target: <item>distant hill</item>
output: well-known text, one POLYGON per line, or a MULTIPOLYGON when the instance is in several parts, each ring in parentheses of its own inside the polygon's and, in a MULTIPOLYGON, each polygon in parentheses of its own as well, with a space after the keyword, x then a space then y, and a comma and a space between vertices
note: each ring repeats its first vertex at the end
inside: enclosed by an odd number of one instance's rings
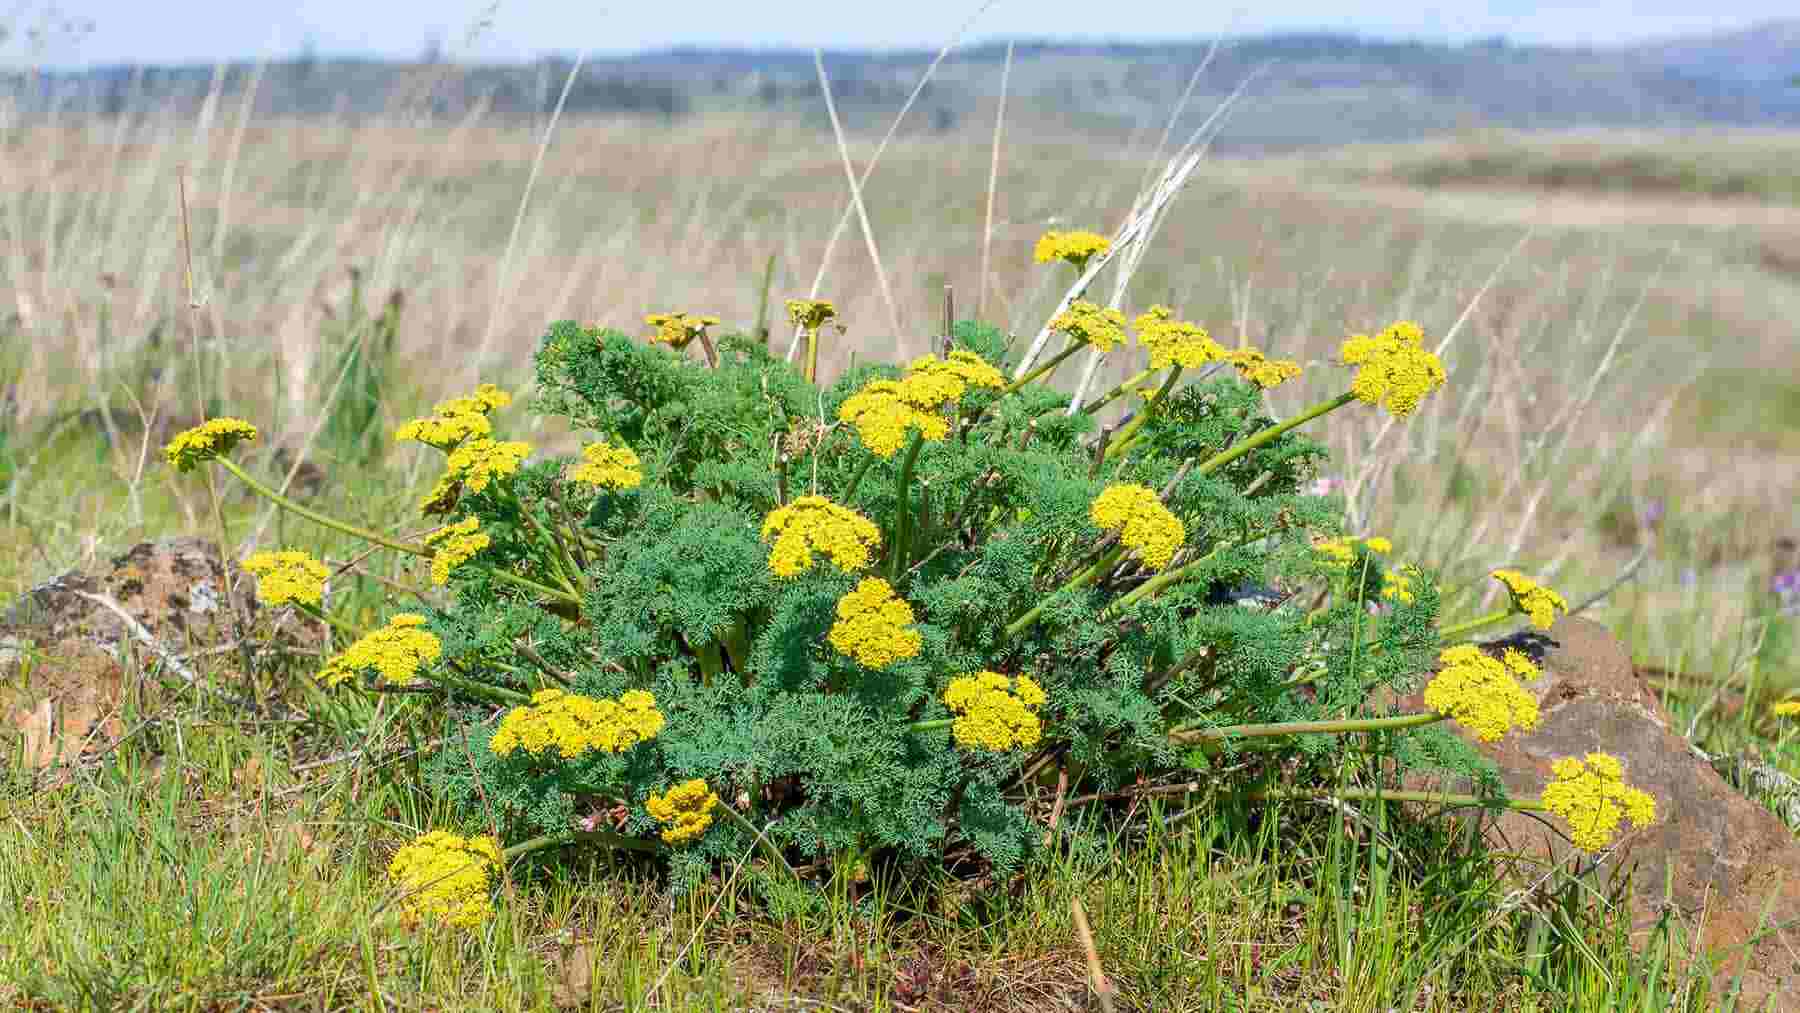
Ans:
MULTIPOLYGON (((1500 41, 1461 45, 1385 41, 1333 34, 1283 34, 1233 40, 1224 45, 1204 74, 1181 130, 1195 127, 1233 89, 1249 81, 1242 103, 1220 133, 1214 150, 1252 151, 1415 139, 1467 128, 1670 127, 1709 125, 1800 127, 1800 88, 1786 84, 1800 21, 1769 30, 1616 50, 1516 46, 1500 41)), ((456 119, 473 111, 492 117, 539 117, 555 105, 571 63, 564 57, 523 64, 486 66, 341 60, 293 60, 262 68, 255 111, 261 116, 363 118, 395 113, 456 119)), ((1211 42, 1087 43, 1028 40, 1016 44, 1008 117, 1115 137, 1161 130, 1211 42)), ((681 48, 588 63, 569 94, 565 115, 626 114, 673 118, 713 109, 781 109, 825 123, 811 51, 681 48)), ((0 95, 26 116, 87 109, 107 115, 158 108, 197 109, 214 86, 227 95, 242 94, 258 71, 252 66, 105 69, 76 72, 0 75, 0 95)), ((823 55, 835 98, 852 130, 882 129, 936 53, 836 51, 823 55)), ((941 66, 911 122, 923 130, 948 130, 969 117, 992 114, 1006 44, 990 42, 955 53, 941 66)))
POLYGON ((1800 18, 1765 22, 1739 31, 1661 41, 1635 47, 1635 54, 1649 65, 1674 69, 1689 74, 1720 78, 1800 84, 1800 18))

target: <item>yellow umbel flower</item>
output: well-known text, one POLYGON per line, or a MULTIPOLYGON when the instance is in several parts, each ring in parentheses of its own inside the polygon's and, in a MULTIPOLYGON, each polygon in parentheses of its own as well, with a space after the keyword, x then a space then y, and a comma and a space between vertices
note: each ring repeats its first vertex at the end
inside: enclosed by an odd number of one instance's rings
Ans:
POLYGON ((258 577, 257 595, 266 605, 276 605, 292 601, 317 607, 321 604, 325 581, 329 578, 329 572, 325 566, 301 550, 257 551, 241 563, 243 570, 258 577))
POLYGON ((1605 753, 1588 753, 1584 760, 1567 757, 1556 760, 1552 768, 1554 780, 1545 788, 1541 800, 1547 810, 1564 818, 1570 824, 1572 841, 1576 847, 1589 852, 1600 851, 1610 843, 1623 817, 1639 828, 1649 825, 1655 818, 1655 799, 1646 792, 1625 785, 1622 780, 1623 767, 1617 758, 1605 753))
POLYGON ((960 400, 970 387, 1000 390, 1006 385, 1001 372, 974 353, 964 349, 952 349, 942 361, 931 354, 912 360, 907 376, 900 382, 905 397, 920 408, 931 407, 960 400))
POLYGON ((1559 594, 1517 571, 1509 570, 1494 570, 1491 576, 1499 580, 1507 587, 1515 609, 1531 618, 1533 625, 1541 629, 1547 629, 1552 626, 1558 612, 1568 612, 1567 601, 1559 594))
POLYGON ((255 440, 259 434, 254 425, 236 418, 217 418, 178 434, 163 449, 165 461, 179 472, 186 472, 203 462, 230 453, 239 442, 255 440))
POLYGON ((395 440, 421 442, 443 451, 448 451, 464 440, 490 436, 493 428, 486 416, 494 410, 512 403, 511 395, 492 384, 481 384, 472 395, 449 399, 436 403, 433 416, 410 420, 395 431, 395 440))
POLYGON ((317 675, 318 680, 328 686, 335 686, 367 669, 376 669, 385 684, 403 686, 416 682, 419 668, 436 660, 441 654, 441 643, 435 635, 421 628, 427 623, 424 615, 401 613, 392 617, 386 626, 369 633, 329 660, 317 675))
POLYGON ((463 487, 460 477, 453 473, 446 472, 437 481, 432 490, 420 503, 421 512, 427 515, 443 515, 452 512, 459 502, 463 487))
POLYGON ((761 526, 761 538, 774 540, 768 564, 777 576, 792 577, 811 566, 816 552, 823 554, 843 572, 850 573, 866 568, 880 546, 880 531, 873 522, 853 511, 833 503, 823 496, 811 495, 798 498, 791 504, 772 511, 761 526))
POLYGON ((1111 245, 1110 240, 1096 233, 1089 231, 1060 232, 1051 229, 1042 235, 1035 246, 1034 258, 1037 263, 1047 263, 1060 260, 1070 263, 1080 272, 1084 272, 1090 257, 1107 252, 1111 245))
POLYGON ((1800 717, 1800 699, 1777 702, 1771 708, 1771 713, 1777 717, 1800 717))
POLYGON ((719 324, 720 320, 715 316, 703 316, 681 313, 649 314, 645 322, 659 330, 648 339, 653 343, 666 343, 679 351, 701 334, 706 327, 719 324))
POLYGON ((1352 392, 1360 401, 1385 407, 1395 418, 1404 418, 1416 408, 1424 396, 1445 383, 1446 375, 1438 356, 1422 348, 1422 332, 1416 323, 1401 320, 1373 337, 1361 334, 1354 335, 1342 344, 1340 354, 1345 364, 1360 366, 1352 383, 1352 392))
POLYGON ((837 314, 833 303, 826 300, 792 299, 786 301, 786 307, 790 323, 809 331, 815 331, 825 323, 835 318, 837 314))
POLYGON ((1107 487, 1091 504, 1090 518, 1102 530, 1119 530, 1121 544, 1135 551, 1147 566, 1159 570, 1166 567, 1187 536, 1183 523, 1161 503, 1155 491, 1143 485, 1123 483, 1107 487))
POLYGON ((1054 317, 1049 324, 1050 330, 1066 334, 1105 353, 1126 340, 1124 316, 1119 310, 1101 307, 1091 301, 1077 299, 1062 313, 1054 317))
POLYGON ((1226 357, 1247 381, 1262 389, 1270 389, 1301 375, 1302 369, 1295 360, 1269 360, 1261 350, 1254 348, 1245 348, 1228 352, 1226 357))
POLYGON ((476 927, 494 912, 489 885, 501 866, 501 853, 496 838, 484 835, 467 838, 444 831, 431 831, 398 850, 388 866, 388 876, 403 893, 402 907, 411 921, 433 916, 459 928, 476 927))
POLYGON ((838 410, 839 419, 855 427, 865 448, 883 458, 891 458, 904 444, 908 429, 915 430, 925 439, 939 442, 948 435, 948 423, 941 416, 916 404, 902 384, 886 380, 875 380, 845 400, 838 410))
POLYGON ((505 715, 490 742, 490 750, 499 757, 519 751, 538 757, 554 749, 563 759, 573 759, 590 750, 619 754, 640 742, 655 738, 665 724, 665 716, 657 709, 653 694, 640 690, 625 691, 617 700, 597 699, 552 688, 534 692, 531 704, 514 708, 505 715))
POLYGON ((498 442, 487 438, 475 438, 459 444, 449 455, 445 477, 461 481, 468 491, 478 493, 484 490, 493 478, 513 475, 532 449, 528 443, 517 441, 498 442))
POLYGON ((829 632, 828 640, 838 651, 870 669, 881 669, 895 662, 917 656, 922 646, 920 633, 906 628, 914 622, 914 615, 908 603, 896 596, 888 582, 880 578, 868 577, 841 599, 836 608, 838 618, 829 632))
POLYGON ((460 522, 442 527, 426 536, 424 540, 426 546, 436 548, 432 560, 432 582, 440 586, 446 584, 450 571, 486 548, 492 543, 488 534, 478 532, 479 518, 469 517, 460 522))
POLYGON ((1354 562, 1358 545, 1373 554, 1386 555, 1392 552, 1392 542, 1384 537, 1361 538, 1346 536, 1322 540, 1313 546, 1314 550, 1322 556, 1326 565, 1334 569, 1346 569, 1354 562))
POLYGON ((1383 573, 1383 582, 1382 597, 1405 604, 1412 604, 1415 600, 1415 596, 1411 589, 1411 585, 1420 572, 1416 567, 1408 566, 1397 570, 1389 570, 1383 573))
POLYGON ((1531 730, 1539 720, 1538 702, 1514 680, 1515 667, 1489 656, 1473 645, 1465 644, 1448 648, 1439 653, 1440 671, 1426 687, 1423 698, 1425 706, 1462 724, 1484 742, 1498 741, 1512 728, 1531 730))
POLYGON ((648 796, 645 805, 647 812, 665 827, 660 833, 663 841, 671 845, 678 845, 699 838, 713 822, 713 810, 721 803, 718 795, 711 790, 704 779, 693 779, 670 788, 666 794, 648 796))
POLYGON ((1523 652, 1515 648, 1506 648, 1502 654, 1501 661, 1514 676, 1525 681, 1534 681, 1540 677, 1542 673, 1531 659, 1523 652))
POLYGON ((942 700, 957 716, 952 728, 953 738, 963 746, 1000 752, 1015 748, 1031 748, 1042 738, 1042 723, 1035 712, 1045 704, 1046 697, 1041 687, 1027 676, 1012 678, 989 670, 953 678, 946 689, 942 700))
POLYGON ((1212 361, 1224 360, 1228 354, 1203 328, 1190 322, 1173 319, 1173 311, 1166 306, 1155 305, 1133 320, 1139 343, 1151 351, 1150 368, 1154 370, 1176 365, 1191 369, 1212 361))
POLYGON ((640 460, 633 450, 623 445, 614 446, 604 440, 583 447, 582 461, 569 472, 570 480, 607 489, 624 490, 639 487, 643 478, 640 460))

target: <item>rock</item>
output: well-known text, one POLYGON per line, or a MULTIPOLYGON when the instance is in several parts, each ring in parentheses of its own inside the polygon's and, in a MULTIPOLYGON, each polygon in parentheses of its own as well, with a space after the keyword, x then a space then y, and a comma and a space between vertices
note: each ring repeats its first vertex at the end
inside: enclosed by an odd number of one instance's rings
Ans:
MULTIPOLYGON (((1564 617, 1545 635, 1528 634, 1505 642, 1540 656, 1544 677, 1527 686, 1538 698, 1542 714, 1537 728, 1487 745, 1464 736, 1498 765, 1508 792, 1517 796, 1540 795, 1555 758, 1605 751, 1621 759, 1627 784, 1649 792, 1657 801, 1657 819, 1649 827, 1628 830, 1595 871, 1601 881, 1633 870, 1631 904, 1634 938, 1647 937, 1667 903, 1673 906, 1681 923, 1721 961, 1713 997, 1720 1000, 1734 977, 1742 974, 1741 1008, 1760 1009, 1771 998, 1777 1011, 1800 1011, 1800 841, 1774 813, 1733 789, 1673 728, 1669 716, 1633 668, 1628 652, 1605 628, 1587 619, 1564 617), (1752 942, 1759 930, 1779 926, 1752 942)), ((1509 811, 1486 823, 1486 834, 1492 845, 1532 863, 1547 860, 1566 863, 1572 851, 1558 818, 1509 811)), ((1409 787, 1468 790, 1463 786, 1423 776, 1409 780, 1409 787)), ((1410 709, 1423 709, 1418 696, 1406 701, 1410 709)))
POLYGON ((320 642, 312 623, 299 623, 285 610, 259 610, 254 599, 254 581, 232 564, 228 571, 212 542, 186 537, 136 545, 96 574, 71 572, 32 589, 0 617, 0 734, 16 733, 28 761, 40 769, 107 746, 125 732, 118 716, 120 698, 164 652, 178 659, 181 670, 199 669, 228 683, 240 677, 241 655, 232 649, 243 629, 245 642, 259 646, 320 642), (132 621, 128 622, 101 600, 115 604, 132 621), (157 646, 143 643, 147 634, 157 646))

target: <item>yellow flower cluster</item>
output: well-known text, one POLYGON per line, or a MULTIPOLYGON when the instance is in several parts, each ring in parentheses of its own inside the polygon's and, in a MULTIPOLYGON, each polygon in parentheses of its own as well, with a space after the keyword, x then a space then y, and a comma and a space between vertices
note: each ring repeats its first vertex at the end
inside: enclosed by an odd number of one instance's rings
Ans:
POLYGON ((1228 352, 1226 357, 1247 381, 1262 389, 1270 389, 1301 375, 1302 369, 1295 360, 1269 360, 1263 351, 1253 348, 1245 348, 1228 352))
POLYGON ((1568 603, 1561 595, 1517 571, 1509 570, 1494 570, 1491 575, 1506 585, 1515 609, 1529 616, 1534 626, 1546 630, 1554 624, 1557 612, 1568 612, 1568 603))
POLYGON ((486 415, 511 403, 511 395, 492 384, 481 384, 472 395, 449 399, 438 403, 432 416, 411 420, 396 430, 395 439, 401 441, 416 441, 447 452, 465 440, 491 436, 492 426, 486 415))
POLYGON ((1541 800, 1547 810, 1564 818, 1571 827, 1571 838, 1575 846, 1589 852, 1599 851, 1610 843, 1622 819, 1627 817, 1633 825, 1643 828, 1655 820, 1655 798, 1642 790, 1626 786, 1622 781, 1623 767, 1617 758, 1605 753, 1588 753, 1584 760, 1568 757, 1556 760, 1552 768, 1554 779, 1544 790, 1541 800))
POLYGON ((1415 602, 1415 596, 1411 589, 1411 585, 1419 572, 1415 566, 1407 566, 1399 570, 1389 570, 1383 573, 1383 582, 1382 597, 1394 601, 1406 604, 1415 602))
POLYGON ((1771 707, 1771 713, 1777 717, 1800 717, 1800 699, 1780 701, 1771 707))
POLYGON ((180 433, 167 444, 163 451, 166 462, 180 472, 190 471, 198 464, 229 453, 239 442, 256 440, 258 430, 250 423, 234 418, 217 418, 180 433))
POLYGON ((660 834, 664 842, 671 845, 678 845, 699 838, 713 822, 713 810, 720 804, 720 800, 703 779, 693 779, 670 788, 666 794, 649 796, 645 804, 647 812, 665 827, 660 834))
POLYGON ((768 565, 779 576, 791 578, 811 566, 816 552, 823 554, 843 572, 850 573, 867 567, 880 544, 880 531, 873 522, 853 511, 833 503, 823 496, 808 495, 771 512, 762 524, 761 537, 766 540, 774 538, 768 565))
POLYGON ((1062 260, 1074 265, 1078 271, 1085 271, 1088 260, 1093 256, 1106 252, 1111 246, 1111 241, 1096 233, 1089 231, 1060 232, 1051 230, 1044 233, 1037 242, 1034 252, 1035 262, 1046 263, 1062 260))
POLYGON ((602 488, 621 490, 637 488, 643 479, 640 460, 633 450, 623 445, 615 446, 603 440, 583 447, 582 462, 574 467, 569 475, 570 480, 602 488))
POLYGON ((666 343, 679 351, 701 334, 706 327, 719 324, 719 318, 715 316, 703 316, 681 313, 651 314, 645 318, 648 325, 659 329, 648 339, 653 343, 666 343))
POLYGON ((436 661, 441 654, 441 643, 435 635, 421 628, 427 623, 424 616, 412 613, 400 613, 392 617, 386 626, 369 633, 329 660, 316 677, 327 686, 335 686, 367 669, 376 669, 386 684, 403 686, 415 683, 420 666, 436 661))
POLYGON ((490 741, 490 750, 499 757, 521 750, 536 757, 553 749, 564 759, 574 759, 590 749, 619 754, 637 743, 655 738, 666 722, 651 693, 641 690, 626 691, 616 700, 592 698, 555 689, 544 689, 533 694, 531 704, 509 710, 490 741))
POLYGON ((478 493, 484 490, 493 478, 513 475, 532 450, 529 444, 521 441, 498 441, 478 437, 458 444, 449 456, 443 481, 460 481, 469 491, 478 493))
POLYGON ((944 702, 957 716, 952 728, 953 738, 963 746, 1000 752, 1013 748, 1031 748, 1041 739, 1042 725, 1036 712, 1047 701, 1043 689, 1026 675, 1011 678, 988 670, 954 678, 945 689, 944 702))
POLYGON ((389 877, 403 893, 402 907, 410 918, 436 917, 456 927, 470 928, 478 925, 494 912, 489 886, 502 861, 497 839, 484 835, 467 838, 444 831, 431 831, 398 850, 388 866, 389 877))
POLYGON ((1392 542, 1386 538, 1377 536, 1365 539, 1353 537, 1343 537, 1327 539, 1314 545, 1314 550, 1324 557, 1325 565, 1338 569, 1345 569, 1356 559, 1356 549, 1359 545, 1372 554, 1386 555, 1392 552, 1392 542))
POLYGON ((1150 350, 1152 371, 1177 364, 1185 368, 1196 368, 1208 362, 1223 360, 1228 356, 1225 350, 1213 340, 1204 328, 1190 322, 1173 319, 1173 311, 1166 306, 1155 305, 1133 320, 1139 343, 1150 350))
POLYGON ((888 582, 880 578, 870 577, 863 579, 857 587, 839 600, 836 609, 838 618, 829 632, 828 640, 838 651, 870 669, 880 669, 895 662, 917 656, 922 646, 920 633, 906 628, 914 622, 914 615, 908 603, 895 595, 888 582))
POLYGON ((836 317, 836 311, 832 302, 825 300, 794 299, 785 301, 790 322, 809 331, 816 330, 826 322, 836 317))
POLYGON ((1360 367, 1352 383, 1352 394, 1366 403, 1384 406, 1395 418, 1404 418, 1416 408, 1424 396, 1445 383, 1446 375, 1438 356, 1422 348, 1422 332, 1416 323, 1401 320, 1373 337, 1361 334, 1353 335, 1342 344, 1340 355, 1345 364, 1360 367))
POLYGON ((324 584, 330 574, 325 566, 302 550, 257 551, 241 563, 243 570, 258 577, 257 596, 268 606, 293 601, 317 607, 321 604, 324 584))
POLYGON ((437 585, 446 585, 450 571, 489 546, 492 541, 487 534, 478 532, 479 519, 471 516, 458 523, 447 525, 426 536, 424 540, 426 546, 436 548, 432 560, 432 582, 437 585))
POLYGON ((875 380, 845 400, 839 408, 838 418, 855 427, 866 449, 883 458, 890 458, 903 446, 909 429, 918 431, 922 438, 934 441, 944 440, 948 433, 948 424, 941 414, 915 403, 904 383, 887 380, 875 380))
POLYGON ((1537 671, 1521 652, 1509 651, 1503 660, 1490 657, 1474 645, 1464 644, 1447 648, 1439 654, 1440 672, 1427 686, 1423 697, 1425 706, 1462 724, 1484 742, 1498 741, 1513 727, 1528 731, 1535 727, 1540 716, 1537 700, 1519 685, 1514 676, 1536 678, 1537 671))
POLYGON ((1183 523, 1161 503, 1155 491, 1143 485, 1123 483, 1107 487, 1091 504, 1090 517, 1096 525, 1105 530, 1119 530, 1121 544, 1135 550, 1146 565, 1159 570, 1166 567, 1187 536, 1183 523))
POLYGON ((1051 330, 1069 335, 1073 339, 1084 342, 1105 353, 1126 340, 1124 315, 1116 309, 1104 308, 1090 301, 1078 299, 1071 303, 1068 309, 1051 320, 1049 325, 1051 330))
POLYGON ((943 404, 960 400, 970 387, 1000 390, 1006 385, 1003 375, 978 355, 965 349, 953 349, 941 360, 931 355, 921 356, 910 363, 908 373, 902 382, 909 400, 922 407, 943 404))

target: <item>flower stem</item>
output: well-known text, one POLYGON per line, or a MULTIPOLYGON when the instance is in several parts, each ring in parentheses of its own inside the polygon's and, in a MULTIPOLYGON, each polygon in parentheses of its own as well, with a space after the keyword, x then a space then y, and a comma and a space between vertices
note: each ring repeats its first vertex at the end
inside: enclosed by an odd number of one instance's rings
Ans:
POLYGON ((1010 383, 999 392, 999 397, 1004 397, 1014 393, 1053 370, 1074 353, 1087 345, 1084 341, 1072 338, 1067 346, 1055 356, 1024 376, 1010 383))
POLYGON ((1115 434, 1110 447, 1105 451, 1104 460, 1110 461, 1117 457, 1122 457, 1137 434, 1172 389, 1182 372, 1183 367, 1178 364, 1171 368, 1161 387, 1151 399, 1123 430, 1115 434))
POLYGON ((1346 392, 1336 398, 1322 402, 1294 417, 1260 432, 1248 439, 1224 450, 1198 467, 1197 472, 1203 475, 1211 473, 1263 446, 1290 430, 1356 400, 1354 393, 1346 392))
POLYGON ((840 495, 839 500, 844 504, 848 505, 876 458, 874 454, 867 454, 853 474, 849 483, 840 495))
POLYGON ((1115 565, 1123 552, 1123 547, 1119 546, 1103 556, 1087 569, 1076 575, 1061 587, 1049 593, 1034 607, 1007 627, 1003 635, 1010 640, 1030 627, 1041 615, 1051 600, 1061 593, 1078 589, 1097 580, 1115 565))
POLYGON ((914 722, 906 726, 906 732, 927 732, 948 729, 954 725, 956 718, 945 718, 941 719, 933 719, 914 722))
POLYGON ((1207 729, 1178 729, 1170 732, 1168 738, 1172 743, 1185 744, 1207 741, 1314 733, 1337 734, 1398 730, 1422 726, 1446 720, 1447 716, 1434 711, 1386 718, 1372 718, 1249 724, 1207 729))
POLYGON ((1333 798, 1349 801, 1372 801, 1383 800, 1400 802, 1439 803, 1455 806, 1476 806, 1484 808, 1535 811, 1548 811, 1540 798, 1496 799, 1472 795, 1418 791, 1356 788, 1338 789, 1265 789, 1251 793, 1250 798, 1257 800, 1303 800, 1333 798))
POLYGON ((540 851, 553 849, 577 843, 595 843, 615 848, 644 852, 656 852, 663 849, 655 842, 628 837, 607 831, 570 831, 564 833, 541 836, 507 848, 500 853, 503 860, 512 860, 540 851))
POLYGON ((806 360, 804 376, 809 383, 816 383, 816 378, 818 354, 818 326, 807 328, 807 339, 806 360))
POLYGON ((327 528, 376 544, 399 551, 425 557, 432 556, 432 551, 424 546, 394 540, 375 532, 335 519, 306 507, 283 496, 248 474, 230 458, 221 456, 214 459, 257 494, 279 507, 327 528))
POLYGON ((1157 369, 1145 369, 1124 381, 1100 399, 1083 406, 1082 411, 1088 414, 1096 414, 1102 408, 1125 393, 1136 385, 1155 373, 1157 369))
POLYGON ((1440 630, 1439 639, 1441 643, 1447 643, 1468 633, 1504 620, 1513 614, 1510 608, 1492 613, 1440 630))
POLYGON ((914 432, 899 471, 897 492, 898 496, 895 526, 895 541, 890 558, 890 580, 897 582, 904 565, 908 542, 910 486, 915 464, 923 441, 922 433, 914 432))
POLYGON ((457 676, 445 674, 432 674, 424 677, 445 687, 494 702, 519 705, 529 704, 531 700, 528 695, 512 690, 487 685, 457 676))

